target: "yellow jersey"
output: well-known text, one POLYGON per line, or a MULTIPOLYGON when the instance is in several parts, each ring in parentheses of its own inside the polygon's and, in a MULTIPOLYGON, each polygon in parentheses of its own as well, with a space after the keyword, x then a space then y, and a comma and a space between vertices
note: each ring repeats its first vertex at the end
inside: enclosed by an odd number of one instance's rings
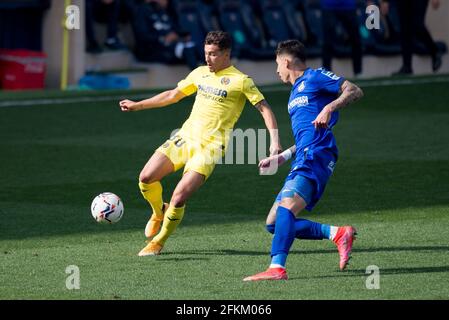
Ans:
POLYGON ((255 105, 264 99, 264 97, 255 85, 252 79, 232 66, 215 73, 209 71, 208 66, 201 66, 192 71, 187 77, 178 83, 177 88, 186 95, 191 95, 196 92, 196 98, 190 115, 181 128, 180 133, 184 139, 201 143, 217 143, 226 148, 231 131, 242 113, 246 100, 249 100, 252 105, 255 105))

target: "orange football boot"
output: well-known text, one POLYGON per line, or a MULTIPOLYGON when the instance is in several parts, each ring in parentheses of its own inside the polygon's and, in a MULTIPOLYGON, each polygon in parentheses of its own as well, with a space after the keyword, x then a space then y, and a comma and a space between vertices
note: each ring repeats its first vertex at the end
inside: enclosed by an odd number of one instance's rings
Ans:
MULTIPOLYGON (((161 216, 163 217, 158 217, 157 215, 153 213, 150 218, 146 225, 144 233, 145 233, 145 237, 150 238, 154 237, 159 231, 163 221, 164 217, 164 215, 161 216)), ((164 203, 163 206, 163 210, 162 208, 163 214, 164 214, 167 209, 168 209, 169 205, 168 203, 164 203)))
POLYGON ((151 256, 160 255, 161 249, 162 251, 163 246, 158 243, 154 241, 150 241, 138 254, 138 256, 151 256))
POLYGON ((268 268, 266 271, 244 278, 243 281, 252 281, 271 280, 288 280, 288 276, 286 270, 283 268, 268 268))
POLYGON ((344 270, 348 264, 351 257, 351 253, 353 244, 353 242, 356 238, 355 236, 357 233, 355 228, 351 226, 344 226, 338 228, 336 235, 333 241, 336 245, 339 253, 340 259, 339 266, 340 270, 344 270))

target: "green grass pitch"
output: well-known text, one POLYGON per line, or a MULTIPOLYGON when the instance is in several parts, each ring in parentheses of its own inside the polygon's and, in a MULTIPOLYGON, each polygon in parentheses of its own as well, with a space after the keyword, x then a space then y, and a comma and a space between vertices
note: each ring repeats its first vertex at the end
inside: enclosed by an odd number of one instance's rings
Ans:
MULTIPOLYGON (((92 102, 76 100, 72 103, 52 104, 53 100, 96 95, 82 93, 0 94, 0 102, 48 98, 49 102, 34 106, 0 108, 0 299, 334 299, 449 299, 449 81, 449 80, 410 85, 366 86, 364 99, 342 111, 335 132, 340 151, 339 162, 322 199, 314 211, 302 216, 316 221, 338 225, 353 224, 359 231, 348 270, 339 272, 337 248, 329 241, 295 241, 287 264, 290 280, 281 282, 244 283, 241 279, 268 267, 271 236, 264 229, 265 217, 289 169, 286 165, 274 176, 258 176, 257 165, 218 165, 212 176, 188 203, 183 223, 168 241, 161 256, 140 258, 136 254, 145 244, 143 230, 149 215, 149 207, 140 195, 137 184, 139 171, 152 153, 189 114, 192 99, 167 108, 128 114, 119 111, 117 99, 92 102), (125 205, 124 218, 115 225, 98 225, 90 215, 90 203, 97 193, 111 191, 121 196, 125 205), (66 267, 78 265, 80 273, 80 290, 68 290, 66 267), (367 289, 367 266, 376 265, 380 273, 380 289, 367 289)), ((286 107, 289 91, 286 85, 276 90, 271 88, 264 94, 278 117, 283 146, 288 147, 293 141, 286 107)), ((264 128, 259 113, 247 105, 236 128, 264 128)), ((169 197, 180 176, 179 172, 163 180, 165 200, 169 197)), ((105 94, 129 97, 144 92, 130 91, 105 94)))

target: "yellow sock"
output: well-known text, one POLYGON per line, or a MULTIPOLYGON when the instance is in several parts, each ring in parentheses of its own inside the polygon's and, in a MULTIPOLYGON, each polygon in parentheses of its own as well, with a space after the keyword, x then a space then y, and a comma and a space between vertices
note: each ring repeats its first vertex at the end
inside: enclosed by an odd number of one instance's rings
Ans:
POLYGON ((184 215, 185 206, 177 208, 171 205, 170 205, 165 214, 165 215, 162 227, 158 235, 153 238, 153 240, 161 245, 164 245, 169 236, 174 232, 181 221, 184 215))
POLYGON ((139 182, 139 187, 142 194, 144 198, 148 201, 152 208, 155 215, 161 218, 162 218, 163 214, 163 206, 162 191, 163 191, 161 183, 158 181, 150 184, 142 183, 144 182, 139 182))

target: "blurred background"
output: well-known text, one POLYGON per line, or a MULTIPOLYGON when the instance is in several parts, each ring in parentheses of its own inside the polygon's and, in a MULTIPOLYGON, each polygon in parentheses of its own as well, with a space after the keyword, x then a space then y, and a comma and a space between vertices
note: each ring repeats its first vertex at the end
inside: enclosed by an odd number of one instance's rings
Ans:
POLYGON ((275 72, 274 49, 279 41, 295 38, 306 44, 309 65, 313 67, 323 66, 349 78, 389 77, 393 75, 420 75, 449 72, 447 49, 449 41, 449 1, 421 0, 391 0, 387 2, 356 0, 108 0, 0 0, 0 90, 47 89, 134 89, 172 87, 192 69, 203 62, 203 43, 206 33, 211 30, 224 30, 232 34, 234 40, 233 61, 242 71, 251 75, 259 85, 279 83, 275 72), (367 12, 367 6, 375 4, 379 9, 378 20, 375 11, 367 12), (367 19, 375 28, 367 29, 367 19))

